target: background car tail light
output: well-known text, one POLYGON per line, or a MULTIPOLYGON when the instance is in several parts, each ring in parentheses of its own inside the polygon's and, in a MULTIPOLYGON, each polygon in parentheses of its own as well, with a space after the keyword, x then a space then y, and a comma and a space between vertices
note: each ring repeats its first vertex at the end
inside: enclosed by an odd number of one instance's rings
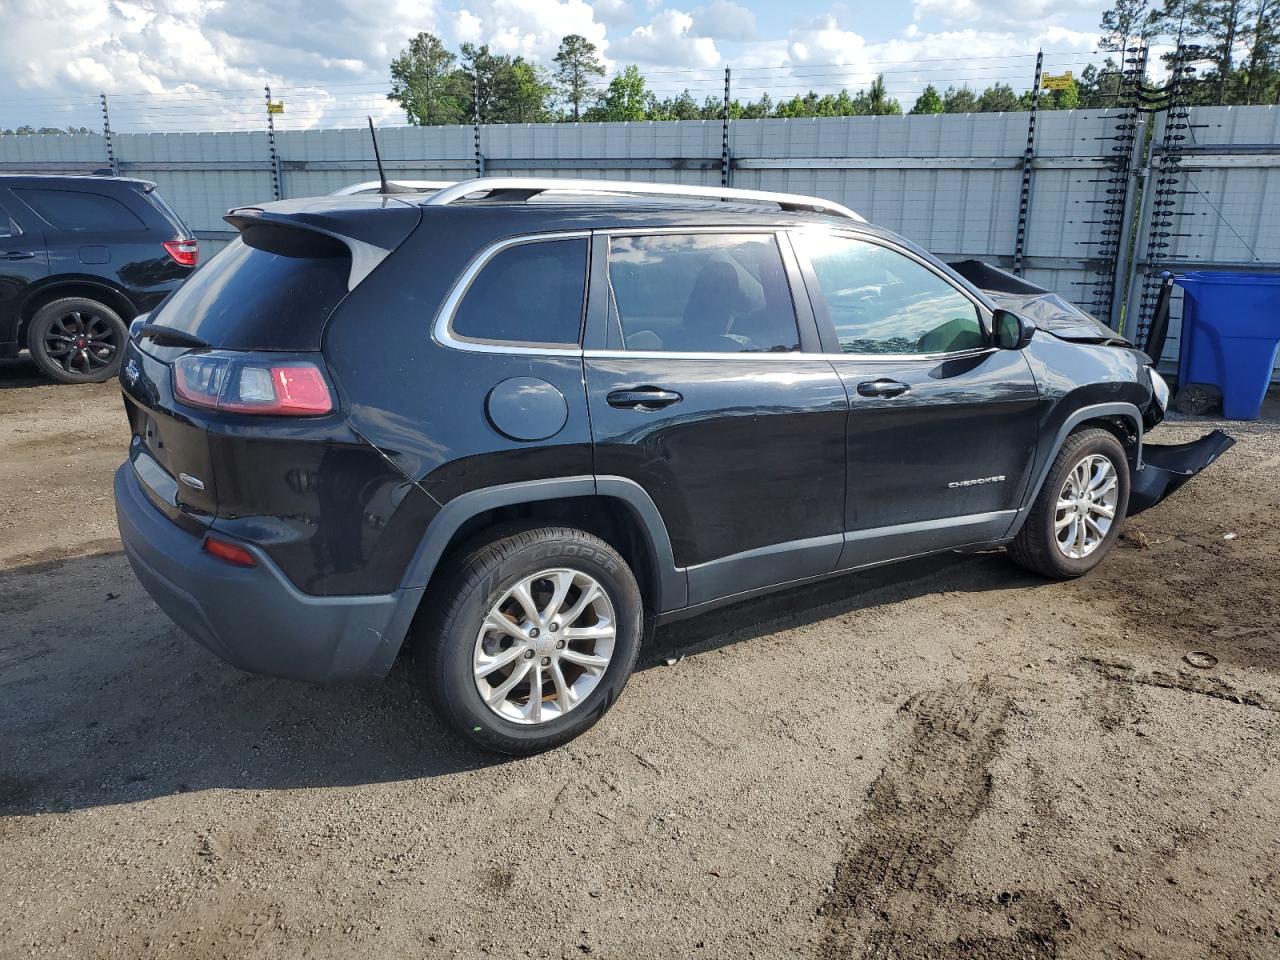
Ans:
POLYGON ((204 542, 204 550, 214 556, 231 563, 246 567, 254 567, 258 564, 255 557, 246 547, 209 536, 204 542))
POLYGON ((287 416, 316 416, 330 413, 335 407, 332 391, 324 372, 318 363, 309 360, 260 354, 235 354, 215 352, 185 354, 173 363, 174 392, 177 399, 192 406, 248 414, 287 416))
POLYGON ((198 240, 192 239, 174 240, 164 241, 162 245, 171 258, 180 265, 193 267, 197 265, 199 257, 199 245, 198 240))

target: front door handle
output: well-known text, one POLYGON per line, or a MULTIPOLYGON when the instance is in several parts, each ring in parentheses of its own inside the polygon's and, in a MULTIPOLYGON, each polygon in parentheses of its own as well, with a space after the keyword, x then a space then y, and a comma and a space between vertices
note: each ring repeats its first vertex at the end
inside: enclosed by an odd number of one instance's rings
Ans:
POLYGON ((647 386, 633 389, 614 390, 607 395, 607 402, 611 407, 645 410, 657 410, 678 402, 683 399, 681 394, 655 387, 647 386))
POLYGON ((14 261, 28 259, 34 259, 35 252, 12 251, 0 253, 0 259, 8 261, 14 261))
POLYGON ((858 395, 866 397, 881 397, 886 398, 895 397, 910 391, 910 385, 893 380, 881 378, 874 381, 862 382, 856 387, 858 395))

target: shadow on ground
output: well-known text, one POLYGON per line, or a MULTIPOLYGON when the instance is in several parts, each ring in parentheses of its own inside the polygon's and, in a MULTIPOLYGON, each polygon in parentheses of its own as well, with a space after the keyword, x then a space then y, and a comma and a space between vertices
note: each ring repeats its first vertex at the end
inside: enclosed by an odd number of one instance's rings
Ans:
MULTIPOLYGON (((323 687, 250 675, 223 664, 175 629, 139 588, 121 554, 110 554, 31 566, 0 574, 0 743, 0 812, 26 814, 96 807, 213 788, 264 790, 376 783, 439 776, 510 761, 467 747, 437 720, 419 692, 404 657, 385 681, 323 687)), ((1036 582, 1014 570, 1000 555, 945 555, 830 580, 661 627, 642 655, 641 668, 861 609, 939 591, 978 591, 1025 587, 1036 582)), ((651 708, 633 688, 616 709, 642 711, 651 708)), ((571 749, 592 750, 590 737, 571 749)))

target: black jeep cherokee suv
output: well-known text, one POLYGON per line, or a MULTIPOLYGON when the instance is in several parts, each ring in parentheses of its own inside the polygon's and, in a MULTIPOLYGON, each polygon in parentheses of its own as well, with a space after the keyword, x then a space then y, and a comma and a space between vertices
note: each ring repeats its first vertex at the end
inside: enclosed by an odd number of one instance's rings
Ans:
POLYGON ((139 579, 172 619, 221 657, 248 670, 314 681, 384 675, 407 640, 438 709, 464 734, 497 751, 525 753, 562 743, 595 723, 623 690, 648 623, 702 612, 763 591, 924 553, 1007 544, 1015 561, 1055 578, 1083 575, 1109 551, 1127 512, 1152 504, 1231 444, 1221 433, 1175 449, 1143 445, 1143 432, 1161 419, 1168 392, 1145 356, 1063 300, 979 263, 959 267, 991 281, 997 300, 915 246, 817 198, 692 188, 488 178, 417 197, 363 196, 285 201, 229 213, 241 234, 152 315, 135 322, 121 378, 133 442, 114 484, 122 540, 139 579))
POLYGON ((129 320, 156 305, 195 269, 199 245, 189 229, 147 181, 116 177, 0 175, 0 358, 15 358, 24 347, 46 375, 66 383, 105 381, 118 373, 129 320))

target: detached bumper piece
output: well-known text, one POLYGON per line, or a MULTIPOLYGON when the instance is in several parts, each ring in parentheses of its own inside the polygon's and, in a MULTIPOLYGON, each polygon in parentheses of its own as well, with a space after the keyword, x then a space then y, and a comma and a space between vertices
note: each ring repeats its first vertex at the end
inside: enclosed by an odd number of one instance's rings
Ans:
POLYGON ((1188 480, 1210 464, 1235 443, 1234 439, 1218 428, 1199 439, 1184 444, 1166 445, 1144 443, 1142 447, 1142 465, 1132 479, 1128 515, 1132 516, 1155 505, 1177 490, 1188 480))

